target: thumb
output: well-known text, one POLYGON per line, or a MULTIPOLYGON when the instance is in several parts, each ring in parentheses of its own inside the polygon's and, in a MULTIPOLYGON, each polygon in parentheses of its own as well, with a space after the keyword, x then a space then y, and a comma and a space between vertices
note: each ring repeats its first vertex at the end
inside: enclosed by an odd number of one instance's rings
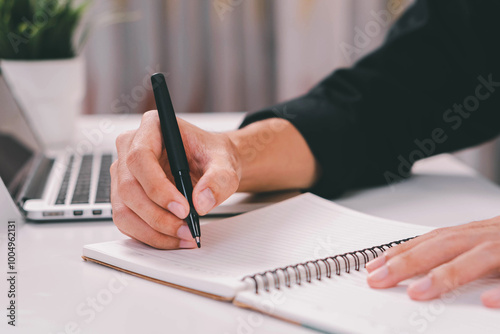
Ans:
POLYGON ((193 191, 193 203, 198 214, 203 215, 207 214, 209 212, 224 201, 238 189, 239 183, 239 178, 238 173, 231 168, 225 168, 218 166, 213 166, 208 168, 204 175, 200 178, 193 191))

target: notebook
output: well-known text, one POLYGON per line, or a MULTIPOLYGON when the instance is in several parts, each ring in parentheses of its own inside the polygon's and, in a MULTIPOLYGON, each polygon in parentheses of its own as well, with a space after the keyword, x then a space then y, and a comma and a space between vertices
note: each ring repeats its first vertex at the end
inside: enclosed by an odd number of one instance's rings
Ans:
POLYGON ((367 285, 364 264, 389 248, 412 237, 428 232, 430 228, 373 217, 343 207, 309 193, 305 193, 279 203, 241 215, 202 225, 202 249, 182 250, 158 250, 131 239, 87 245, 83 247, 83 258, 119 270, 166 285, 219 300, 231 302, 238 306, 253 309, 302 326, 329 333, 422 333, 438 333, 452 329, 456 333, 474 330, 483 332, 496 331, 500 313, 480 306, 479 294, 486 288, 500 282, 494 279, 478 281, 435 301, 419 302, 410 300, 406 294, 407 280, 394 288, 383 290, 370 289, 367 285))

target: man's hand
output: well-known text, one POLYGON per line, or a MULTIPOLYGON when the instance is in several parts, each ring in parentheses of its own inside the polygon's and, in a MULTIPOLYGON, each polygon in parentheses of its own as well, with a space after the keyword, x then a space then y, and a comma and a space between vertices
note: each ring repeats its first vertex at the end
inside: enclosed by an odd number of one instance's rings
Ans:
MULTIPOLYGON (((167 154, 164 147, 157 111, 150 111, 144 114, 139 129, 121 134, 116 141, 118 160, 113 163, 110 169, 112 181, 111 190, 111 198, 114 221, 120 232, 159 249, 188 248, 197 247, 183 219, 189 214, 189 203, 177 189, 170 171, 167 154)), ((241 173, 240 163, 235 145, 226 134, 206 132, 178 118, 179 126, 190 168, 190 172, 194 187, 193 192, 193 201, 195 208, 200 215, 204 215, 226 199, 238 189, 241 173)))
MULTIPOLYGON (((453 227, 438 229, 390 249, 381 256, 368 263, 366 267, 369 273, 368 278, 368 284, 374 288, 385 288, 392 287, 404 280, 424 273, 426 275, 408 286, 408 293, 411 298, 417 300, 427 300, 436 298, 449 291, 467 283, 488 275, 500 273, 500 216, 491 219, 453 227)), ((481 297, 483 304, 488 307, 500 308, 500 287, 483 293, 481 297)))
MULTIPOLYGON (((302 189, 311 187, 319 175, 317 163, 302 135, 288 120, 272 118, 253 123, 241 129, 225 133, 209 133, 178 118, 179 127, 185 148, 193 184, 193 201, 195 208, 200 215, 204 215, 221 203, 236 191, 257 192, 291 189, 302 189)), ((190 248, 197 247, 183 219, 189 214, 189 203, 176 188, 169 166, 167 154, 163 146, 163 142, 157 110, 145 112, 139 129, 127 132, 119 136, 116 141, 118 160, 111 165, 111 200, 114 222, 122 233, 159 249, 190 248)))

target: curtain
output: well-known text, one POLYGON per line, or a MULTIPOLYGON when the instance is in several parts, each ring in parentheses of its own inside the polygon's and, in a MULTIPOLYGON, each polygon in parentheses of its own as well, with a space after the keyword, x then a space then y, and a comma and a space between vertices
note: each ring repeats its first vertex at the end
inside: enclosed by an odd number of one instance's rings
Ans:
POLYGON ((94 28, 85 51, 88 70, 88 88, 85 111, 89 113, 127 113, 142 112, 155 106, 147 81, 152 72, 163 72, 168 75, 167 79, 176 110, 181 112, 240 111, 258 109, 301 94, 337 67, 348 65, 378 45, 384 36, 388 26, 383 26, 354 57, 346 57, 339 46, 343 43, 353 45, 356 30, 364 31, 367 22, 376 22, 372 11, 388 10, 389 3, 396 1, 400 12, 409 1, 399 0, 379 0, 367 2, 362 0, 179 0, 94 0, 91 17, 94 28))
POLYGON ((174 0, 162 1, 158 0, 144 1, 135 0, 123 1, 95 0, 92 17, 98 22, 115 22, 103 25, 98 23, 85 50, 88 68, 88 91, 85 110, 89 113, 119 113, 142 112, 154 107, 154 102, 147 78, 154 72, 165 72, 176 111, 183 112, 240 111, 261 108, 274 102, 276 85, 274 49, 274 4, 265 0, 244 1, 234 0, 196 1, 174 0))

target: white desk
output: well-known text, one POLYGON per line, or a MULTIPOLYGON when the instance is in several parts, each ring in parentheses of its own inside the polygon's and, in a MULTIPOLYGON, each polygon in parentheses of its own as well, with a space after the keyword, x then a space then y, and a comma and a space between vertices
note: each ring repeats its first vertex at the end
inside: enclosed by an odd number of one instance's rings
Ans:
MULTIPOLYGON (((307 333, 311 331, 223 303, 181 291, 117 272, 101 266, 85 262, 81 259, 82 245, 124 238, 110 221, 86 223, 22 224, 18 233, 18 258, 19 274, 17 303, 19 307, 17 318, 18 326, 12 333, 79 333, 74 328, 81 329, 80 333, 307 333), (100 300, 91 317, 91 307, 85 305, 92 299, 100 300)), ((449 155, 442 155, 419 163, 415 168, 416 176, 405 182, 392 187, 381 187, 351 193, 336 201, 346 206, 374 215, 432 226, 446 226, 499 215, 500 189, 484 179, 449 155)), ((101 116, 81 118, 80 128, 95 129, 102 118, 113 119, 114 129, 103 136, 103 140, 113 146, 114 138, 122 130, 137 127, 140 117, 101 116)), ((242 118, 242 114, 214 114, 210 115, 186 115, 184 118, 202 127, 214 130, 234 129, 242 118)), ((5 228, 2 228, 0 258, 2 264, 6 264, 5 228)), ((0 293, 1 308, 6 307, 6 284, 3 278, 0 293)), ((3 315, 0 327, 1 333, 12 330, 3 315)), ((79 130, 80 140, 87 140, 79 130)))

